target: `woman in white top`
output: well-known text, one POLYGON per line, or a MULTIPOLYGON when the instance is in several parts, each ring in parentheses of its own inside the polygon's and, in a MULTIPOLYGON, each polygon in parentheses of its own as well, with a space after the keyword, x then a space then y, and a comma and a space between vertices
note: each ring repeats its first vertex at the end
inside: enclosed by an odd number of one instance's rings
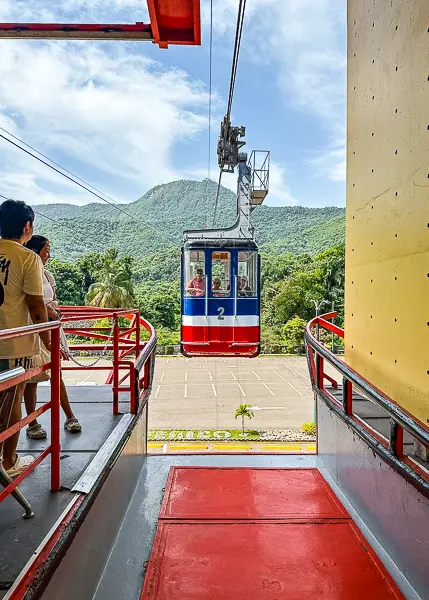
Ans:
MULTIPOLYGON (((48 316, 50 320, 59 320, 61 316, 56 298, 56 285, 53 276, 44 269, 43 288, 43 294, 47 310, 48 316)), ((82 428, 72 410, 69 400, 66 387, 61 376, 60 391, 60 396, 61 406, 65 414, 66 420, 64 425, 65 429, 72 433, 80 432, 82 428)), ((36 410, 37 394, 37 383, 45 380, 49 378, 44 371, 40 376, 36 376, 27 382, 24 393, 24 398, 27 415, 36 410)), ((24 245, 39 255, 45 266, 50 257, 50 242, 46 237, 38 235, 33 235, 31 239, 24 245)), ((48 436, 46 430, 35 420, 28 425, 27 434, 31 439, 44 439, 48 436)), ((65 335, 61 328, 60 336, 61 334, 60 346, 62 358, 69 361, 69 351, 65 335)), ((42 353, 43 365, 50 361, 50 355, 42 345, 42 353)))

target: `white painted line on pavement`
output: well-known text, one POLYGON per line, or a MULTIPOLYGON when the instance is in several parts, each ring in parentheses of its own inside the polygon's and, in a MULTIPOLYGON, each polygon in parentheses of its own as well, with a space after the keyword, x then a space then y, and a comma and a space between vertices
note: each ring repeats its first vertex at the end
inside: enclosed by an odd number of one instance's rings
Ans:
POLYGON ((240 360, 243 362, 245 362, 245 359, 241 358, 240 360))
POLYGON ((296 388, 289 382, 288 381, 289 386, 293 389, 300 395, 305 395, 301 392, 296 388))
POLYGON ((275 370, 273 368, 273 372, 279 377, 284 380, 284 377, 279 373, 275 370))
POLYGON ((184 398, 187 398, 187 392, 188 390, 187 389, 188 387, 185 383, 184 390, 184 398))
POLYGON ((162 372, 161 379, 160 377, 160 382, 162 382, 164 378, 165 374, 165 372, 162 372))
POLYGON ((274 396, 275 396, 274 392, 264 383, 263 384, 273 397, 274 396))
POLYGON ((230 372, 234 379, 235 381, 237 379, 235 375, 231 369, 230 372))
POLYGON ((246 397, 246 394, 243 389, 239 383, 237 383, 238 386, 243 396, 246 397))
POLYGON ((259 381, 261 379, 259 375, 254 371, 251 372, 256 376, 256 377, 259 381))
POLYGON ((310 379, 297 371, 291 367, 290 367, 293 372, 301 377, 307 381, 310 382, 310 379))
POLYGON ((208 371, 208 373, 210 380, 214 380, 213 379, 212 375, 210 371, 208 371))
POLYGON ((158 385, 155 393, 154 398, 156 399, 160 390, 160 387, 162 386, 158 385))
POLYGON ((169 357, 166 362, 166 364, 168 364, 170 360, 169 357))
POLYGON ((207 363, 207 358, 204 357, 204 362, 207 363))
POLYGON ((185 371, 185 381, 189 380, 188 379, 188 373, 189 372, 185 371))
POLYGON ((215 397, 217 397, 217 394, 216 389, 214 384, 212 384, 212 389, 215 397))
POLYGON ((223 362, 227 363, 226 362, 226 359, 224 358, 222 358, 223 362))

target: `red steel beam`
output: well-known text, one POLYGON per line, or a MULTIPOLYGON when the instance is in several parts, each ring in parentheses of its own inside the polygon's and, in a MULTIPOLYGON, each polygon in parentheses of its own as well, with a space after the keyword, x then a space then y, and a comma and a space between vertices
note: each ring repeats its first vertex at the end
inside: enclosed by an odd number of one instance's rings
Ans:
POLYGON ((167 48, 169 44, 190 45, 201 45, 200 8, 200 0, 147 0, 151 23, 147 24, 140 22, 133 24, 53 24, 23 23, 0 23, 0 38, 21 39, 89 40, 93 39, 112 40, 149 41, 157 44, 162 48, 167 48))
POLYGON ((2 23, 0 26, 0 38, 58 39, 79 40, 102 39, 106 40, 110 39, 121 40, 140 40, 153 41, 152 29, 150 24, 138 23, 134 25, 116 24, 45 24, 23 23, 2 23))

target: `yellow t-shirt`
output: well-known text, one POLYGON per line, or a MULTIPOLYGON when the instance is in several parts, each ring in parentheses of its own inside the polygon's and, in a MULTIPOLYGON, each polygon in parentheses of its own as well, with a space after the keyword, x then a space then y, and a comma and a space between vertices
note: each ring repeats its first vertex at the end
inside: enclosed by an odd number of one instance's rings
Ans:
MULTIPOLYGON (((31 318, 26 303, 25 295, 43 296, 43 264, 39 256, 16 241, 0 239, 0 330, 15 328, 32 324, 31 318)), ((29 357, 39 354, 40 348, 39 335, 34 334, 8 340, 0 340, 0 358, 10 358, 29 357)))

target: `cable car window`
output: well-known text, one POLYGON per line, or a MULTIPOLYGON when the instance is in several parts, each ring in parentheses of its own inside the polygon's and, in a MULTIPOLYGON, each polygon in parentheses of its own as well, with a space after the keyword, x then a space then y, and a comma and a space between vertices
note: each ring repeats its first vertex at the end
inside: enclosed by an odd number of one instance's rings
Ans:
POLYGON ((243 252, 238 252, 238 296, 257 296, 257 262, 258 264, 257 256, 257 252, 243 252))
POLYGON ((205 260, 204 251, 185 251, 185 296, 204 296, 205 292, 205 260))
POLYGON ((212 295, 215 297, 229 297, 231 293, 230 270, 231 272, 231 261, 230 252, 212 252, 212 295))

